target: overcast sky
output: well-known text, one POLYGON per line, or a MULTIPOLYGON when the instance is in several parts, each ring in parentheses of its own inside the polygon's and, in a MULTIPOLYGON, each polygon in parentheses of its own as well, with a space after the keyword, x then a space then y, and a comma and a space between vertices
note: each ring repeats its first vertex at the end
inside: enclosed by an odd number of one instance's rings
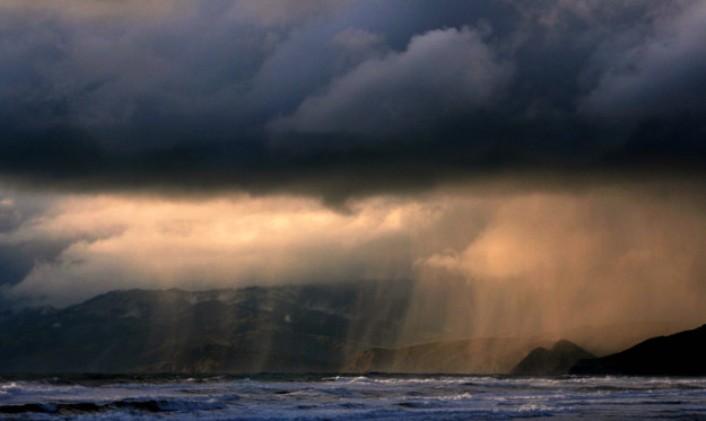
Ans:
POLYGON ((701 171, 706 157, 704 142, 706 100, 706 5, 700 1, 659 1, 544 0, 530 3, 514 1, 398 0, 134 1, 4 1, 0 7, 0 63, 0 174, 13 182, 67 189, 240 190, 251 192, 294 192, 322 196, 334 203, 355 195, 423 189, 440 183, 509 171, 554 171, 585 176, 606 171, 620 175, 701 171))
MULTIPOLYGON (((590 303, 600 303, 617 283, 630 301, 615 301, 616 313, 640 300, 673 316, 676 308, 658 298, 666 281, 683 300, 703 291, 706 220, 703 200, 706 158, 706 1, 540 0, 531 2, 504 0, 117 0, 5 0, 0 3, 0 290, 10 299, 43 299, 65 305, 106 290, 128 287, 202 287, 354 279, 446 277, 472 282, 507 279, 506 289, 532 295, 538 278, 550 288, 565 282, 584 289, 590 303)), ((684 304, 682 310, 694 315, 705 309, 684 304)), ((578 289, 564 288, 568 301, 578 289)))

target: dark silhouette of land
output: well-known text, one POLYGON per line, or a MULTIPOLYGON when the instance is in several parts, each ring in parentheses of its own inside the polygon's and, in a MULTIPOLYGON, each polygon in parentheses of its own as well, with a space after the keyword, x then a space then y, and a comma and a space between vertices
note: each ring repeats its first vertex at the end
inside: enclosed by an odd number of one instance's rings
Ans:
POLYGON ((671 335, 652 338, 624 351, 601 358, 581 360, 568 371, 572 374, 587 375, 644 375, 667 376, 706 376, 706 324, 698 328, 671 335))
POLYGON ((579 360, 596 358, 595 356, 572 342, 563 340, 558 342, 550 349, 540 347, 533 350, 512 370, 512 374, 523 376, 553 376, 566 374, 579 360))
MULTIPOLYGON (((262 287, 192 292, 174 289, 113 291, 63 309, 46 307, 0 311, 0 374, 134 373, 232 374, 268 372, 294 373, 311 372, 370 372, 476 374, 512 373, 523 375, 601 374, 706 375, 706 327, 670 336, 651 339, 625 351, 603 358, 591 359, 591 353, 568 341, 556 342, 556 333, 533 337, 511 336, 432 341, 408 346, 409 338, 400 338, 412 298, 408 284, 391 287, 389 283, 359 282, 347 284, 262 287)), ((626 326, 570 330, 567 337, 598 355, 608 354, 595 349, 612 348, 611 352, 626 348, 637 341, 617 348, 616 334, 626 331, 626 326), (597 332, 604 332, 605 341, 601 343, 597 332)), ((624 336, 629 339, 651 326, 636 326, 624 336)), ((420 338, 430 337, 431 330, 417 332, 420 338)))
POLYGON ((0 373, 245 373, 256 372, 334 372, 340 370, 349 356, 366 348, 393 345, 407 306, 405 288, 379 290, 374 283, 357 285, 320 286, 291 286, 193 292, 178 290, 135 290, 110 292, 65 309, 39 308, 0 315, 0 373))

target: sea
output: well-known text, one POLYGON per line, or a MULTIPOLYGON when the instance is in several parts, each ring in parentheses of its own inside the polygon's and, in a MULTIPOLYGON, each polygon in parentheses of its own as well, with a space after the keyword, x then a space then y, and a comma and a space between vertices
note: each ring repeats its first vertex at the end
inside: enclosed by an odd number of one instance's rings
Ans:
POLYGON ((537 419, 634 420, 657 419, 706 420, 706 378, 589 377, 527 378, 472 376, 443 376, 381 375, 360 376, 286 375, 262 375, 246 377, 129 377, 83 376, 40 378, 0 378, 0 419, 17 420, 165 420, 356 420, 360 419, 397 420, 537 419))

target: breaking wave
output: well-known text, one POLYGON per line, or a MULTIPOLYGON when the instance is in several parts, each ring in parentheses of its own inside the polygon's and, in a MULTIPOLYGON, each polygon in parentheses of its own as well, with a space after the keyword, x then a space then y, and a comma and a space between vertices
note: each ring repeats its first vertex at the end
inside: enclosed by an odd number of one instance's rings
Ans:
POLYGON ((154 418, 223 420, 228 419, 381 419, 417 418, 465 419, 472 418, 497 419, 557 416, 599 418, 610 417, 622 419, 677 418, 706 419, 706 379, 602 377, 534 378, 446 376, 403 376, 381 375, 355 376, 295 376, 269 375, 247 378, 226 376, 205 378, 127 377, 23 379, 0 379, 0 419, 46 420, 57 417, 64 419, 148 419, 154 418))

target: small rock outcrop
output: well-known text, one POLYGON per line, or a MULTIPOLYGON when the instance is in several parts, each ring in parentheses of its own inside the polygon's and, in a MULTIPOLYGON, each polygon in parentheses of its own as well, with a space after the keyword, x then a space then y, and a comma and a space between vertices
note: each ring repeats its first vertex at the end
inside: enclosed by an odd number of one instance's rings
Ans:
POLYGON ((522 376, 555 376, 567 374, 576 363, 581 360, 595 358, 592 354, 573 343, 565 340, 557 342, 550 350, 540 347, 533 350, 513 369, 512 374, 522 376))

